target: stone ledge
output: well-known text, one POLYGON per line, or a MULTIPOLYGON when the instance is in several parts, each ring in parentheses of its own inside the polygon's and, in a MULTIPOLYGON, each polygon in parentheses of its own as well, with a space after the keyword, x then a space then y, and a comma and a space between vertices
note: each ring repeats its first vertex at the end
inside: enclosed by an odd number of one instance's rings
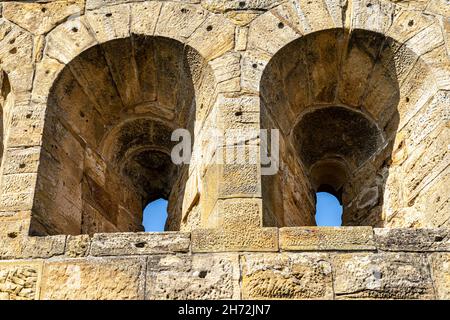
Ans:
POLYGON ((37 237, 19 236, 14 238, 8 237, 0 237, 0 260, 15 259, 42 258, 48 258, 64 254, 66 238, 65 234, 56 236, 37 237))
POLYGON ((233 251, 238 252, 246 251, 253 252, 262 251, 260 252, 278 251, 278 228, 250 228, 243 230, 233 230, 211 229, 197 229, 192 231, 192 252, 229 252, 233 251))
POLYGON ((450 251, 450 229, 441 228, 425 229, 397 228, 393 229, 387 228, 375 228, 374 230, 376 246, 379 250, 388 251, 403 251, 416 252, 439 251, 450 251))
POLYGON ((91 244, 90 255, 95 256, 139 255, 152 254, 159 253, 184 253, 189 251, 190 243, 190 234, 181 232, 172 232, 150 233, 139 232, 137 233, 109 233, 95 234, 92 239, 91 244))
POLYGON ((363 250, 368 251, 376 250, 373 235, 373 231, 372 227, 286 227, 280 229, 280 246, 281 250, 290 251, 359 251, 363 250))

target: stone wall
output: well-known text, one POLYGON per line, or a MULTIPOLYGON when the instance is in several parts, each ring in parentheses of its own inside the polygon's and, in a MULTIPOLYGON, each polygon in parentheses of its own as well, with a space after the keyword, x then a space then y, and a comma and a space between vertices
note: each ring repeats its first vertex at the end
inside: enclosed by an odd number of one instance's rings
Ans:
POLYGON ((0 230, 0 299, 115 298, 127 299, 218 298, 360 298, 449 299, 449 166, 450 14, 447 0, 405 1, 375 0, 246 0, 242 1, 202 0, 162 1, 124 0, 57 0, 49 1, 0 1, 0 105, 1 109, 0 230), (328 228, 314 227, 315 193, 325 188, 338 196, 344 205, 344 225, 357 227, 328 228), (169 200, 169 217, 165 233, 131 233, 142 230, 142 207, 159 196, 169 200), (274 175, 263 175, 259 129, 280 129, 279 171, 274 175), (184 127, 191 133, 194 161, 179 167, 170 161, 172 130, 184 127), (238 141, 217 141, 208 136, 212 128, 226 137, 253 130, 253 136, 237 135, 238 141), (247 157, 257 154, 256 161, 243 164, 226 162, 240 152, 247 157), (225 162, 217 161, 225 153, 225 162))
POLYGON ((450 234, 447 229, 373 229, 369 227, 331 227, 323 228, 293 227, 280 228, 274 243, 265 243, 257 249, 245 251, 228 251, 216 246, 204 247, 198 235, 178 232, 152 233, 125 233, 66 236, 2 239, 3 246, 0 250, 0 297, 8 299, 352 299, 356 298, 383 299, 450 299, 450 234))

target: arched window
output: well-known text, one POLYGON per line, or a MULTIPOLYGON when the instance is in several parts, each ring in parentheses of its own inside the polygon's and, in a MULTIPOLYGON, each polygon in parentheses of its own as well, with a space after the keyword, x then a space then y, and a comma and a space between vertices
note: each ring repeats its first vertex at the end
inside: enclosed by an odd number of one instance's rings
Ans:
POLYGON ((150 202, 145 208, 143 212, 143 221, 144 231, 149 232, 160 232, 165 230, 165 226, 168 214, 167 212, 168 206, 168 201, 162 198, 155 200, 150 202))
MULTIPOLYGON (((260 83, 261 113, 261 128, 266 129, 278 129, 280 134, 280 169, 277 175, 262 177, 263 211, 263 225, 268 226, 316 226, 316 193, 325 191, 337 198, 343 207, 342 225, 360 225, 383 226, 384 192, 389 174, 389 167, 394 150, 394 143, 400 119, 400 89, 396 59, 398 44, 392 39, 371 31, 332 29, 312 33, 295 40, 279 50, 265 67, 260 83)), ((407 48, 401 54, 415 56, 407 48)))
POLYGON ((48 98, 37 184, 30 229, 31 235, 66 234, 91 234, 101 232, 127 232, 144 231, 142 227, 144 207, 154 199, 167 199, 170 207, 166 225, 167 230, 180 230, 185 184, 188 178, 188 164, 176 165, 171 159, 171 151, 176 142, 171 141, 172 132, 179 128, 188 129, 193 137, 194 125, 199 125, 204 121, 210 98, 202 87, 214 83, 211 70, 197 51, 181 42, 169 38, 134 35, 129 38, 114 40, 89 48, 71 61, 61 72, 52 87, 48 98))
POLYGON ((343 213, 342 205, 337 197, 331 193, 323 191, 316 193, 316 211, 315 218, 317 226, 342 226, 342 211, 343 213))

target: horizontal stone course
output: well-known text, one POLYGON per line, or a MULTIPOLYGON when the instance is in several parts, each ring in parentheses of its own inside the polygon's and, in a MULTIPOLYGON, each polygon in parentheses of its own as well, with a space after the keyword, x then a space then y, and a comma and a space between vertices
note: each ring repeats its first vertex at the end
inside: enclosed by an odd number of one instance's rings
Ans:
POLYGON ((267 252, 272 251, 278 251, 278 232, 277 228, 249 228, 244 230, 200 229, 193 230, 192 235, 192 252, 230 252, 235 251, 239 252, 244 251, 263 251, 267 252))
POLYGON ((43 274, 41 286, 41 300, 65 299, 88 300, 117 299, 129 299, 134 300, 143 299, 144 295, 144 282, 145 258, 91 258, 73 259, 58 261, 45 261, 43 269, 43 274))
POLYGON ((289 227, 280 229, 280 249, 287 251, 318 251, 347 250, 351 251, 358 250, 375 250, 376 248, 373 239, 373 231, 372 227, 289 227))
POLYGON ((374 231, 376 245, 379 250, 388 251, 408 251, 415 252, 438 251, 450 251, 450 230, 445 228, 427 229, 398 228, 394 229, 384 228, 375 228, 374 231))
POLYGON ((181 232, 144 233, 143 231, 138 233, 111 233, 95 234, 92 240, 90 254, 93 256, 106 256, 129 255, 138 255, 164 253, 185 252, 189 252, 190 240, 190 234, 181 232))
POLYGON ((56 256, 63 255, 65 249, 66 235, 59 235, 57 236, 38 237, 18 236, 12 238, 8 236, 4 236, 0 237, 0 260, 12 259, 49 258, 56 256))
POLYGON ((434 289, 429 266, 425 254, 419 253, 390 252, 388 253, 354 253, 336 254, 332 256, 333 273, 335 297, 337 299, 431 299, 435 298, 434 289))

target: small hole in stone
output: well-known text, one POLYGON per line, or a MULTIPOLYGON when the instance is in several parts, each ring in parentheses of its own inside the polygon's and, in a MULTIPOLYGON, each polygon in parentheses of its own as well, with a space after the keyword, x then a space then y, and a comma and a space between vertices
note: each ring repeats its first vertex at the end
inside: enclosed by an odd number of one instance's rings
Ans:
POLYGON ((30 119, 32 115, 31 114, 27 114, 26 117, 28 119, 30 119))
POLYGON ((414 25, 414 21, 412 20, 411 19, 408 23, 408 26, 412 27, 414 25))
POLYGON ((14 44, 15 43, 15 39, 11 39, 9 42, 10 44, 14 44))
POLYGON ((245 3, 246 5, 245 1, 241 1, 240 3, 239 1, 239 7, 241 8, 245 7, 245 3))
POLYGON ((255 69, 259 66, 255 63, 251 65, 253 66, 252 67, 255 69))
POLYGON ((16 54, 17 52, 17 48, 13 48, 8 52, 11 54, 16 54))
POLYGON ((81 111, 79 113, 80 117, 84 118, 85 114, 81 111))
POLYGON ((46 70, 45 73, 46 74, 48 75, 50 72, 49 70, 46 70))
POLYGON ((199 277, 201 278, 205 278, 208 272, 203 270, 199 272, 199 277))
POLYGON ((206 30, 209 32, 210 31, 212 31, 213 27, 211 26, 207 26, 206 30))
POLYGON ((22 169, 25 168, 26 165, 22 163, 23 164, 18 165, 20 166, 18 167, 22 169))
POLYGON ((45 7, 41 9, 41 12, 45 13, 47 10, 45 7))
POLYGON ((282 29, 283 27, 284 29, 284 23, 280 22, 279 24, 278 22, 278 28, 282 29))
POLYGON ((382 278, 382 273, 379 271, 373 271, 373 274, 374 278, 378 280, 382 278))
POLYGON ((11 232, 7 234, 8 236, 8 237, 12 238, 16 238, 17 237, 17 233, 15 232, 11 232))
POLYGON ((78 32, 78 28, 74 27, 72 28, 72 32, 76 32, 74 33, 78 32))
POLYGON ((181 13, 186 13, 189 11, 185 8, 182 8, 181 11, 181 13))
POLYGON ((444 240, 444 237, 439 235, 436 235, 434 240, 437 242, 442 242, 440 241, 444 240))
POLYGON ((405 97, 407 98, 405 99, 407 103, 410 101, 409 97, 405 97))
POLYGON ((135 247, 140 248, 144 248, 146 243, 144 242, 138 242, 140 243, 136 243, 135 246, 135 247))
POLYGON ((237 111, 236 113, 235 111, 235 116, 241 116, 243 114, 242 111, 237 111))
POLYGON ((108 13, 104 15, 107 17, 111 17, 112 15, 112 13, 108 13))
POLYGON ((373 5, 370 3, 369 3, 365 6, 368 8, 369 8, 373 5))

